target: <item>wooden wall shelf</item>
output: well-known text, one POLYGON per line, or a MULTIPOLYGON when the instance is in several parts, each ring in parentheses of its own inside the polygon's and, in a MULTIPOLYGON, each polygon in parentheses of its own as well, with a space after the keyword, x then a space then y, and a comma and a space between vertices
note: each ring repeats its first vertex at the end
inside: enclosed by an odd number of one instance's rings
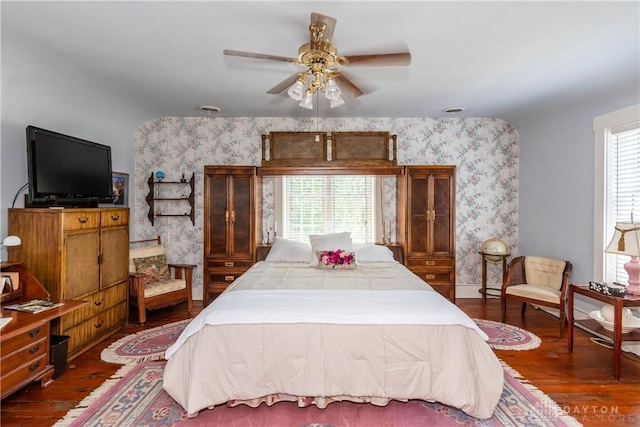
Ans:
POLYGON ((145 199, 149 207, 148 218, 153 226, 156 217, 189 217, 193 225, 195 224, 194 198, 195 196, 194 191, 195 173, 192 173, 190 180, 178 181, 156 181, 152 172, 147 182, 150 190, 145 199), (189 213, 156 213, 160 203, 163 208, 170 209, 174 212, 182 206, 188 206, 182 202, 188 202, 189 209, 189 213), (189 190, 189 194, 184 197, 175 196, 179 190, 171 189, 170 186, 188 186, 189 190), (164 187, 173 193, 168 197, 163 197, 159 195, 160 187, 164 187))

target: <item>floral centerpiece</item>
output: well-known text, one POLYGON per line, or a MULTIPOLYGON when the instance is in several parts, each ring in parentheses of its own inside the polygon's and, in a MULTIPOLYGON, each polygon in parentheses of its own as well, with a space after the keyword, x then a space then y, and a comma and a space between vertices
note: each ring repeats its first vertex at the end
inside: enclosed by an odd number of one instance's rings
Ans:
POLYGON ((329 268, 333 269, 338 268, 355 268, 355 257, 353 252, 349 252, 341 249, 338 249, 334 251, 322 251, 318 253, 319 265, 318 263, 319 268, 329 268))

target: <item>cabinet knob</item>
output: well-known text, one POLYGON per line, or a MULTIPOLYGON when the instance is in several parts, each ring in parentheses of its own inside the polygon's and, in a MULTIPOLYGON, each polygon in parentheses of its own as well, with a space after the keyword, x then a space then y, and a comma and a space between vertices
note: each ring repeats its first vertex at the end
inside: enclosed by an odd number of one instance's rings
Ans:
POLYGON ((39 344, 30 348, 29 351, 30 354, 34 354, 38 352, 40 350, 40 346, 39 344))
POLYGON ((94 304, 95 306, 99 306, 103 304, 104 300, 105 299, 103 299, 99 301, 95 301, 94 304))
POLYGON ((83 224, 87 222, 88 222, 88 216, 83 216, 85 215, 81 216, 77 218, 80 223, 83 224))
POLYGON ((40 367, 40 361, 37 362, 29 366, 29 370, 30 372, 34 372, 36 370, 40 367))
POLYGON ((40 334, 42 328, 38 327, 30 331, 29 332, 29 336, 32 338, 34 338, 40 334))
POLYGON ((114 221, 118 221, 120 219, 120 215, 111 215, 111 219, 114 221))
POLYGON ((104 322, 105 321, 101 321, 99 324, 95 324, 94 327, 97 329, 101 328, 104 322))
POLYGON ((232 281, 234 280, 234 276, 225 276, 225 281, 232 281))
POLYGON ((435 261, 430 260, 432 261, 427 261, 426 260, 425 265, 429 266, 433 266, 435 265, 435 261))
POLYGON ((425 274, 425 279, 429 280, 430 279, 435 279, 435 275, 433 274, 427 274, 426 276, 425 274))
POLYGON ((234 262, 230 261, 230 262, 228 261, 224 263, 225 267, 232 267, 234 266, 234 262))

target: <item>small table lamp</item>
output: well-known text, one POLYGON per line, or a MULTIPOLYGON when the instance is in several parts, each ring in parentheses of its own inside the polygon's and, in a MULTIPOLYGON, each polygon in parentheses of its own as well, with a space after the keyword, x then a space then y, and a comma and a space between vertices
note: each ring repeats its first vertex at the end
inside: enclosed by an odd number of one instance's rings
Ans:
POLYGON ((611 241, 605 251, 608 253, 631 256, 631 260, 623 266, 628 274, 629 280, 629 284, 626 288, 626 293, 636 294, 640 294, 640 263, 638 259, 640 255, 640 223, 636 222, 618 222, 615 227, 615 231, 611 241))

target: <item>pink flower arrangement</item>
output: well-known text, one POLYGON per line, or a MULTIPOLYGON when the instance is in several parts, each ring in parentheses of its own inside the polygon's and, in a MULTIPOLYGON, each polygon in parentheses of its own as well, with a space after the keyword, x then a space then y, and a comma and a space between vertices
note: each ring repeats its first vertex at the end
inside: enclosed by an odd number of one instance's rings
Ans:
POLYGON ((336 268, 336 266, 349 266, 355 264, 355 258, 352 252, 345 251, 341 249, 338 249, 334 251, 325 251, 321 252, 319 258, 319 262, 327 266, 331 266, 332 268, 336 268))

